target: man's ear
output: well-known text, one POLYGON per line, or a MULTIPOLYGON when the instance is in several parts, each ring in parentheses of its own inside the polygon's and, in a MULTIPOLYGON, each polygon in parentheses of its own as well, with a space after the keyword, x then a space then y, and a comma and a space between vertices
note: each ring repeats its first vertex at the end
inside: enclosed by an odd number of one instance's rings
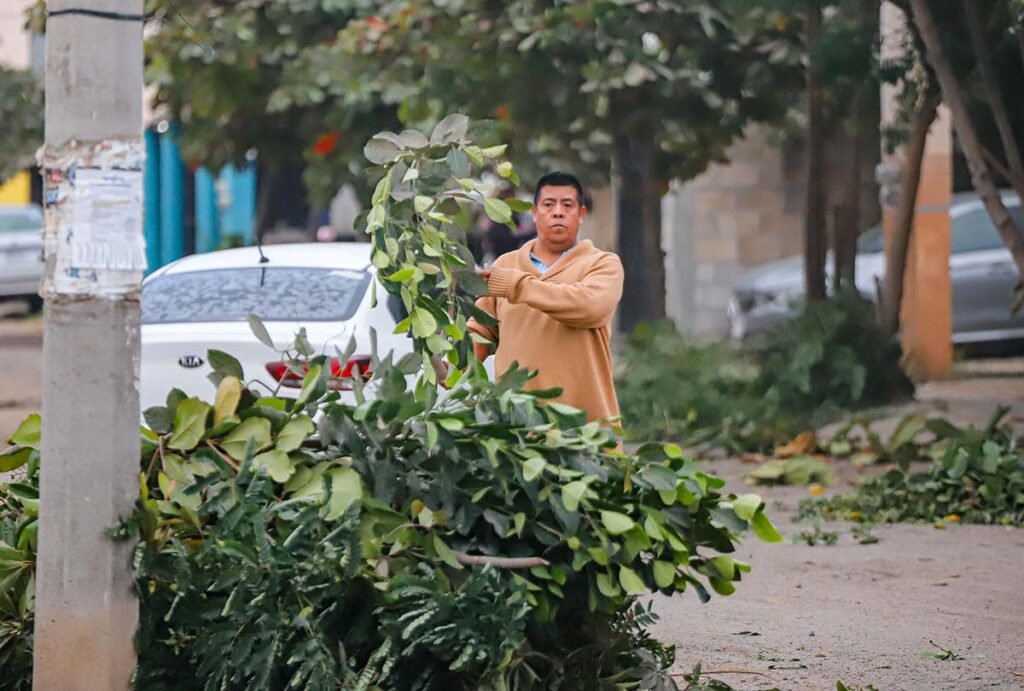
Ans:
POLYGON ((581 221, 587 216, 588 211, 589 211, 587 206, 583 205, 580 208, 580 212, 579 216, 581 221))

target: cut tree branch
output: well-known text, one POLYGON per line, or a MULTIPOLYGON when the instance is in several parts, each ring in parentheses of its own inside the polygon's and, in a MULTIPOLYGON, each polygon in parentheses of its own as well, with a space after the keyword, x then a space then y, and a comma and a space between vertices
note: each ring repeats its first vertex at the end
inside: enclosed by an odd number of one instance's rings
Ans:
POLYGON ((477 566, 490 565, 498 569, 519 570, 546 566, 550 565, 548 561, 539 557, 524 557, 516 558, 479 555, 472 555, 458 551, 454 551, 455 558, 461 564, 469 566, 477 566))

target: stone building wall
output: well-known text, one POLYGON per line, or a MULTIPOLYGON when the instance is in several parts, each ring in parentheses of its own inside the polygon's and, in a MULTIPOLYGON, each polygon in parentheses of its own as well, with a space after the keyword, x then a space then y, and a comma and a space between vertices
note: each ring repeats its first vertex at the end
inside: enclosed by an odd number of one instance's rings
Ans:
POLYGON ((674 186, 663 202, 663 245, 666 252, 667 280, 667 311, 682 333, 721 338, 727 331, 726 311, 734 281, 752 265, 800 253, 801 249, 804 184, 801 178, 801 152, 792 149, 784 151, 772 143, 762 131, 753 128, 746 139, 735 144, 728 152, 729 164, 713 164, 705 173, 690 182, 674 186))

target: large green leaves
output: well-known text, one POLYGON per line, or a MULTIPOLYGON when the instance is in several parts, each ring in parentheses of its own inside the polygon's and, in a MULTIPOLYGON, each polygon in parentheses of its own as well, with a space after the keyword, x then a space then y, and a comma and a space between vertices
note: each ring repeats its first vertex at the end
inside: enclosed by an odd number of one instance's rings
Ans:
POLYGON ((244 460, 246 453, 250 450, 255 453, 263 450, 271 445, 271 423, 268 419, 259 417, 252 417, 245 420, 231 431, 220 443, 225 452, 232 458, 239 461, 244 460))
POLYGON ((168 448, 185 451, 194 449, 201 440, 205 432, 207 419, 210 409, 209 405, 197 398, 188 398, 178 404, 175 414, 173 432, 167 444, 168 448))

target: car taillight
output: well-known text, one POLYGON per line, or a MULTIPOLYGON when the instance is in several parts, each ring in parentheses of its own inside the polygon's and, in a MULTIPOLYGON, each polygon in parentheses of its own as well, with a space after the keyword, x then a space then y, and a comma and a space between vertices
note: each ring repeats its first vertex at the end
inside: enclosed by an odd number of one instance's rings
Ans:
MULTIPOLYGON (((328 388, 333 389, 352 390, 352 380, 357 369, 363 381, 368 380, 372 374, 370 365, 371 361, 371 356, 356 355, 350 358, 343 364, 339 358, 330 358, 327 362, 330 373, 328 381, 328 388)), ((286 362, 271 362, 266 364, 266 369, 271 376, 283 386, 289 388, 300 388, 304 377, 289 367, 286 362)), ((308 371, 308 366, 303 365, 303 372, 308 371)))

